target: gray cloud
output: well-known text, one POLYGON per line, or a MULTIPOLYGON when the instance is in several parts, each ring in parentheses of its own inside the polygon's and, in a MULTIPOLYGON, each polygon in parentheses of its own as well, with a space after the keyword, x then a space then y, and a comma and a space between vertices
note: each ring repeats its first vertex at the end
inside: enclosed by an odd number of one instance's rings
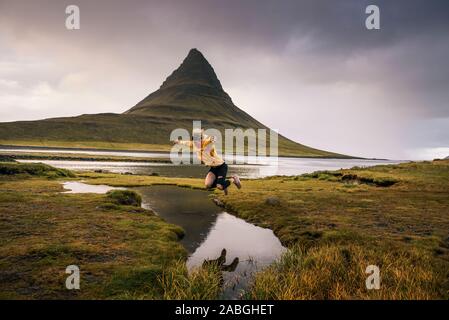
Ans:
POLYGON ((0 0, 0 121, 6 121, 109 111, 122 112, 158 87, 169 73, 178 66, 190 48, 198 47, 214 67, 223 85, 238 106, 291 138, 316 147, 362 156, 395 157, 421 157, 421 148, 448 148, 449 90, 449 2, 434 0, 361 1, 357 0, 339 1, 324 0, 294 1, 227 0, 139 1, 25 1, 0 0), (364 9, 369 4, 377 4, 381 11, 381 31, 369 31, 364 28, 364 9), (79 4, 81 11, 81 31, 66 31, 64 10, 67 4, 79 4))

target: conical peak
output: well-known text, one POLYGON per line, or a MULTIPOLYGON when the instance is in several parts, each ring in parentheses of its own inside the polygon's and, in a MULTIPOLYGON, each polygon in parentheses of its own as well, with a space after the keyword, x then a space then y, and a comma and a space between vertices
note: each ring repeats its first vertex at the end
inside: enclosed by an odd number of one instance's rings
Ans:
POLYGON ((207 61, 204 57, 202 53, 197 49, 196 48, 192 48, 189 52, 186 58, 187 59, 203 59, 207 61))
POLYGON ((182 63, 179 68, 174 71, 164 82, 160 88, 163 89, 174 86, 185 85, 199 85, 206 86, 222 90, 222 86, 215 73, 212 67, 200 51, 194 48, 189 51, 187 56, 182 63))

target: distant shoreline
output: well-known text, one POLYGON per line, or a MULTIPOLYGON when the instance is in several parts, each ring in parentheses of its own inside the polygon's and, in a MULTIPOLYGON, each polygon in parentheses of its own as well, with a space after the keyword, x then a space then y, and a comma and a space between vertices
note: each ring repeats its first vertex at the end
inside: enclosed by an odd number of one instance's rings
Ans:
MULTIPOLYGON (((39 146, 12 145, 0 144, 0 149, 20 149, 43 150, 41 151, 50 150, 73 151, 83 151, 106 152, 122 152, 143 153, 141 154, 149 153, 153 153, 163 155, 167 154, 167 157, 170 153, 166 151, 154 150, 148 150, 126 149, 119 149, 97 148, 88 148, 90 147, 82 148, 78 147, 74 148, 68 147, 61 147, 39 146)), ((349 157, 345 157, 307 156, 280 155, 279 155, 279 157, 284 158, 293 158, 316 159, 354 159, 372 161, 393 161, 392 159, 378 158, 349 157)), ((84 157, 80 157, 83 159, 70 159, 73 160, 88 160, 84 157)), ((110 158, 106 158, 97 161, 102 161, 110 158)), ((57 160, 70 160, 68 159, 54 159, 57 160)), ((115 161, 122 161, 120 160, 112 160, 115 161)), ((151 160, 151 157, 147 158, 151 160)), ((397 160, 400 161, 405 161, 403 160, 397 160)))

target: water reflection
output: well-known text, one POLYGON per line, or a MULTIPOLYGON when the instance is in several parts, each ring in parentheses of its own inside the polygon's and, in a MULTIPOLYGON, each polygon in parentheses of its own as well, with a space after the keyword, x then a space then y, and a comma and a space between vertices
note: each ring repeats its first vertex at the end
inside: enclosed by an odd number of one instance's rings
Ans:
POLYGON ((207 236, 210 229, 213 225, 221 209, 214 204, 208 196, 208 193, 204 191, 178 187, 174 186, 168 186, 156 185, 156 186, 132 188, 142 196, 142 207, 153 210, 161 217, 171 223, 181 226, 185 231, 185 235, 181 242, 185 247, 189 253, 193 253, 196 249, 204 240, 207 236))
POLYGON ((188 259, 187 264, 189 268, 201 266, 205 260, 216 259, 224 247, 226 250, 226 257, 224 264, 232 265, 238 257, 238 263, 230 273, 224 270, 223 275, 225 285, 223 295, 224 298, 238 298, 241 292, 247 287, 252 274, 256 271, 270 264, 279 257, 286 250, 271 230, 255 226, 241 219, 224 212, 219 214, 216 221, 205 240, 188 259))
POLYGON ((223 273, 224 289, 223 298, 237 298, 243 289, 247 287, 251 274, 260 268, 270 264, 286 250, 271 230, 255 226, 243 220, 223 211, 212 202, 208 192, 200 190, 195 190, 173 186, 162 186, 155 186, 135 188, 142 196, 143 206, 151 209, 167 221, 178 225, 184 228, 186 234, 182 242, 190 254, 187 263, 188 268, 200 267, 205 263, 215 263, 220 266, 223 273))
POLYGON ((202 264, 203 269, 205 267, 211 266, 216 268, 220 271, 234 272, 236 270, 237 266, 239 263, 239 258, 237 257, 234 258, 231 263, 227 265, 225 264, 226 260, 227 250, 223 248, 220 255, 217 259, 205 259, 202 264))

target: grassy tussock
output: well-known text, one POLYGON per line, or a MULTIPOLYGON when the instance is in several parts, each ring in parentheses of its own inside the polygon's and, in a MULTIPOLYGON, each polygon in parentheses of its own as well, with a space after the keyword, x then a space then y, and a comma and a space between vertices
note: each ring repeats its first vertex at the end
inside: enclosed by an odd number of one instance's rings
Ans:
POLYGON ((68 170, 55 168, 45 164, 41 163, 30 163, 0 162, 0 175, 28 175, 33 176, 53 178, 66 177, 76 177, 72 172, 68 170))
POLYGON ((106 173, 84 172, 78 174, 78 177, 83 178, 87 183, 97 185, 104 184, 116 187, 135 187, 155 185, 174 185, 182 187, 186 187, 196 189, 205 189, 204 184, 204 180, 192 178, 174 178, 158 176, 121 175, 121 174, 106 173))
POLYGON ((349 171, 349 173, 343 173, 340 171, 315 171, 317 172, 302 174, 304 175, 294 177, 293 180, 305 179, 309 178, 314 179, 330 181, 339 182, 358 184, 364 184, 376 186, 381 187, 388 187, 394 185, 400 181, 390 176, 372 176, 372 173, 368 174, 364 173, 364 175, 356 174, 349 171))
POLYGON ((212 267, 204 268, 198 268, 188 272, 186 265, 184 261, 178 261, 163 272, 162 276, 159 279, 161 286, 163 289, 163 299, 176 300, 200 300, 217 299, 221 291, 221 286, 220 273, 217 268, 212 267))
POLYGON ((431 260, 429 256, 414 249, 405 251, 385 252, 358 245, 326 245, 306 250, 296 245, 276 263, 256 275, 253 285, 247 294, 248 299, 282 299, 286 300, 307 299, 429 299, 441 298, 441 292, 438 292, 438 284, 444 281, 445 275, 436 273, 429 267, 431 260), (380 268, 381 282, 379 290, 370 290, 366 289, 365 281, 368 276, 365 272, 367 266, 373 264, 380 268))
POLYGON ((141 207, 142 199, 140 195, 134 191, 130 190, 112 190, 108 192, 107 193, 107 197, 114 201, 116 203, 120 205, 128 205, 141 207))

